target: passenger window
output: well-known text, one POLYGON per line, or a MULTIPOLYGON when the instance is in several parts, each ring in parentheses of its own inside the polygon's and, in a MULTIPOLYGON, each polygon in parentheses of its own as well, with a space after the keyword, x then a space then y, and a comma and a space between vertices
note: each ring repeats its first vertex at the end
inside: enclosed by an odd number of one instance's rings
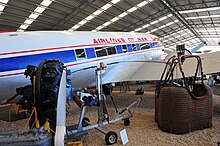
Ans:
POLYGON ((148 43, 141 43, 140 46, 141 50, 149 49, 150 48, 150 44, 148 43))
POLYGON ((85 52, 84 49, 77 49, 75 50, 76 54, 78 60, 85 60, 86 58, 85 52))
POLYGON ((134 44, 132 44, 132 49, 133 51, 137 51, 136 45, 134 44))
POLYGON ((106 47, 96 47, 95 49, 97 57, 106 56, 107 56, 107 54, 106 47))
POLYGON ((116 50, 114 46, 106 48, 109 56, 110 55, 116 54, 116 50))
POLYGON ((127 52, 127 48, 126 45, 122 45, 123 53, 126 53, 127 52))

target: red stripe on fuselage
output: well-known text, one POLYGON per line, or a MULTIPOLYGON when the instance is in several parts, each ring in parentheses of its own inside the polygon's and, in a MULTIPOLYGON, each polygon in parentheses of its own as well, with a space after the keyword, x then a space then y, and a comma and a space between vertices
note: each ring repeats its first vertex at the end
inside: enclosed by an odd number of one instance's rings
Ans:
MULTIPOLYGON (((8 55, 19 54, 25 53, 40 52, 44 51, 57 50, 74 48, 83 47, 97 46, 104 45, 110 45, 121 44, 122 46, 122 43, 107 43, 105 44, 89 44, 85 45, 71 46, 67 46, 52 48, 45 48, 37 50, 31 50, 19 51, 15 52, 17 51, 12 52, 0 53, 0 56, 8 55)), ((136 43, 147 42, 151 42, 154 40, 148 40, 150 41, 145 41, 129 42, 124 42, 123 45, 124 43, 129 44, 136 43)))
MULTIPOLYGON (((101 60, 105 60, 110 58, 114 58, 117 57, 130 55, 135 54, 137 54, 150 51, 155 50, 159 50, 163 48, 151 48, 153 49, 145 50, 141 50, 137 52, 130 52, 118 54, 115 54, 118 56, 111 56, 105 57, 107 56, 103 57, 102 57, 92 60, 88 59, 90 60, 87 59, 87 61, 75 63, 66 65, 67 67, 70 66, 74 66, 83 64, 91 62, 93 62, 101 60)), ((0 75, 0 78, 5 77, 7 77, 19 75, 25 73, 23 72, 17 72, 19 73, 15 73, 0 75)))

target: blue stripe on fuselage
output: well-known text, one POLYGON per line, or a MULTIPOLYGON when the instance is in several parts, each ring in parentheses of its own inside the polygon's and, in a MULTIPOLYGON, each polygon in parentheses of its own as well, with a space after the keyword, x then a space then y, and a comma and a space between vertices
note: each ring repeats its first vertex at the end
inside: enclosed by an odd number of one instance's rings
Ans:
POLYGON ((74 51, 72 50, 67 51, 55 52, 50 53, 38 54, 23 56, 13 57, 0 59, 0 72, 11 71, 15 70, 24 69, 28 66, 26 65, 33 65, 38 66, 41 61, 45 59, 59 59, 64 63, 72 62, 76 61, 76 57, 74 51))

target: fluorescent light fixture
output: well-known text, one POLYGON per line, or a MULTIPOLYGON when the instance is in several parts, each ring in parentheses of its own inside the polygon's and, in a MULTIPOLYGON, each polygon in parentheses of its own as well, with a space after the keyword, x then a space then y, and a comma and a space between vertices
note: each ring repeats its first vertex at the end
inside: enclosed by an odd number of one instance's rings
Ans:
POLYGON ((35 19, 40 15, 36 13, 32 13, 29 17, 29 18, 34 19, 35 19))
POLYGON ((120 19, 119 18, 119 17, 115 17, 113 18, 109 21, 114 22, 120 19))
POLYGON ((97 16, 98 15, 103 12, 103 11, 99 9, 97 10, 93 13, 93 14, 97 16))
POLYGON ((167 35, 163 37, 164 39, 170 37, 170 35, 167 35))
POLYGON ((158 27, 158 29, 161 29, 167 26, 165 25, 161 25, 163 26, 158 27))
POLYGON ((121 0, 112 0, 111 3, 115 4, 119 2, 121 0))
POLYGON ((27 29, 29 25, 23 24, 22 24, 19 28, 24 30, 27 29))
POLYGON ((46 8, 41 7, 37 7, 34 11, 38 13, 42 13, 46 8))
POLYGON ((175 20, 174 23, 180 22, 179 21, 179 20, 175 20))
POLYGON ((164 43, 168 41, 169 40, 165 40, 161 42, 165 42, 164 43))
POLYGON ((143 29, 141 27, 136 29, 135 30, 135 31, 139 31, 143 29))
POLYGON ((150 26, 150 24, 145 24, 147 25, 143 25, 142 28, 146 28, 150 26))
POLYGON ((130 13, 138 9, 135 7, 133 7, 131 8, 128 10, 126 10, 130 13))
POLYGON ((144 1, 142 2, 137 5, 138 7, 142 7, 147 4, 149 3, 146 1, 144 1))
POLYGON ((85 19, 89 21, 90 20, 94 18, 96 16, 92 15, 90 15, 85 18, 85 19))
POLYGON ((29 25, 35 20, 27 19, 24 21, 24 24, 29 24, 29 25))
POLYGON ((107 26, 112 23, 109 21, 107 22, 106 21, 103 25, 103 26, 107 26))
POLYGON ((100 30, 105 27, 101 25, 102 26, 97 27, 96 30, 100 30))
POLYGON ((0 0, 1 3, 7 4, 9 0, 0 0))
POLYGON ((160 21, 162 21, 168 18, 169 17, 165 16, 164 17, 157 19, 160 21))
POLYGON ((156 20, 150 23, 151 25, 155 24, 159 22, 160 21, 156 20))
POLYGON ((51 0, 43 0, 43 2, 41 2, 41 5, 48 7, 52 2, 51 0))
POLYGON ((187 17, 184 19, 188 20, 197 19, 210 18, 219 18, 220 16, 220 15, 210 15, 208 16, 201 16, 191 17, 187 17))
POLYGON ((129 13, 126 12, 121 13, 119 16, 121 18, 127 15, 129 13))
POLYGON ((112 5, 108 3, 106 4, 102 7, 100 7, 104 10, 106 10, 112 6, 112 5))
POLYGON ((97 30, 93 30, 90 32, 97 32, 97 30))
POLYGON ((83 20, 81 21, 77 24, 82 25, 88 22, 87 21, 87 20, 83 20))

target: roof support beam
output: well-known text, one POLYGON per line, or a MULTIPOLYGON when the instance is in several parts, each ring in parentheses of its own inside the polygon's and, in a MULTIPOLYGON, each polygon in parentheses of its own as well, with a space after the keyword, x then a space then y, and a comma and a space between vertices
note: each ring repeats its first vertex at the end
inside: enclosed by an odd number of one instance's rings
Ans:
POLYGON ((165 0, 159 0, 161 3, 163 5, 181 22, 196 36, 201 42, 205 42, 199 35, 188 23, 185 19, 186 18, 182 17, 182 15, 176 10, 165 0))

